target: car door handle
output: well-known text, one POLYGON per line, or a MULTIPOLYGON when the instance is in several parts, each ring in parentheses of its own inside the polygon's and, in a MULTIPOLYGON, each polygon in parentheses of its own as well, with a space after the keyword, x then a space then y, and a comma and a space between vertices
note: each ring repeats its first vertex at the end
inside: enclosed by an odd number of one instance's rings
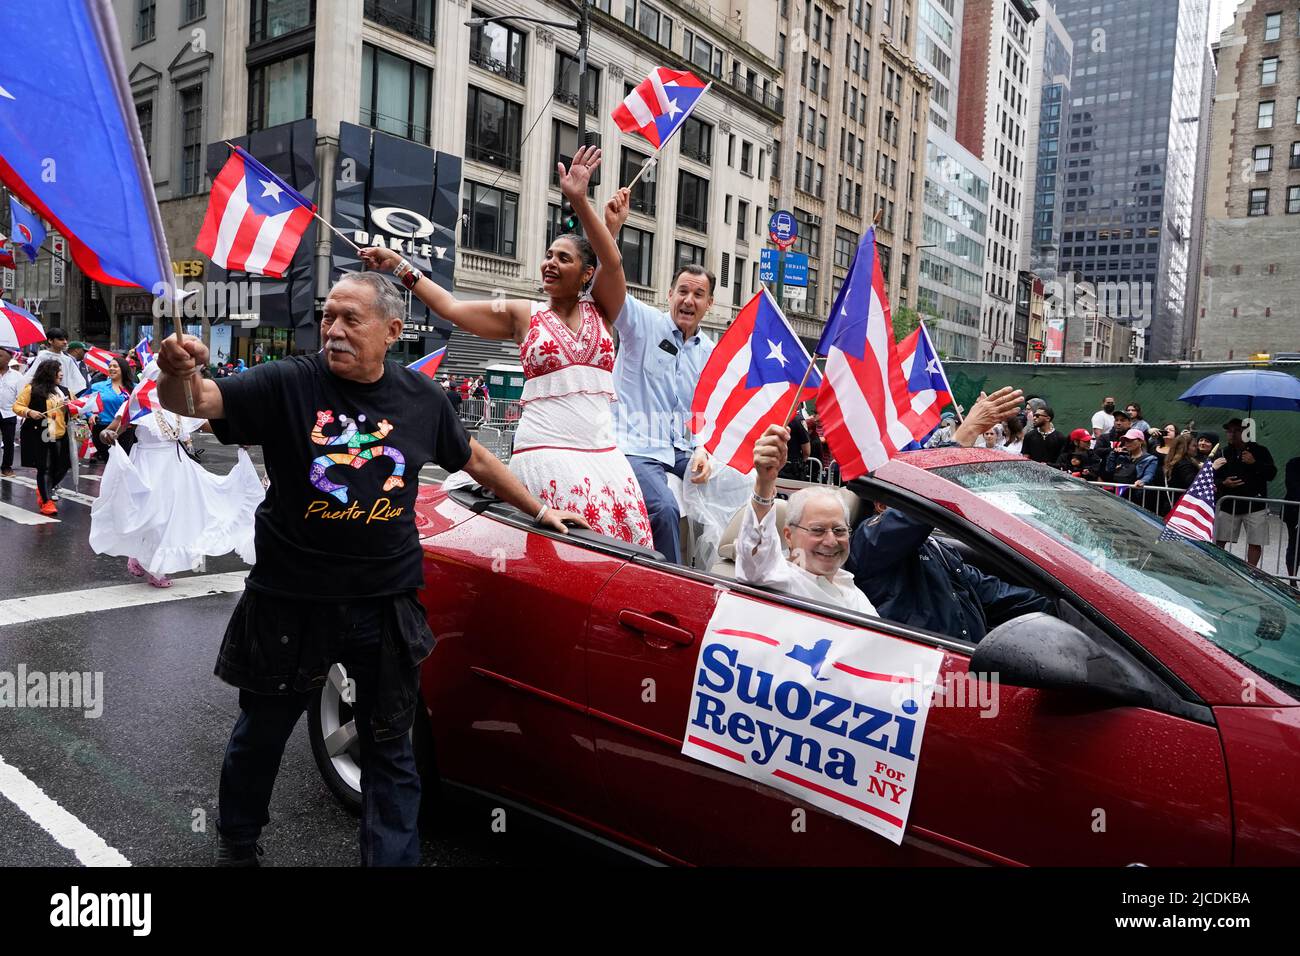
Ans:
POLYGON ((642 634, 681 645, 688 646, 694 643, 695 636, 692 632, 649 615, 626 609, 619 611, 618 620, 621 625, 642 634))

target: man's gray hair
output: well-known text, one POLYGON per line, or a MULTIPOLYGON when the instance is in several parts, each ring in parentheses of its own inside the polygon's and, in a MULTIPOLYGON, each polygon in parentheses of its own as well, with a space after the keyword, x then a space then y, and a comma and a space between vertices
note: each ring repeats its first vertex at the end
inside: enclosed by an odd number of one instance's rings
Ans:
POLYGON ((398 286, 379 272, 345 272, 335 285, 345 282, 359 283, 369 287, 373 295, 375 306, 384 322, 394 319, 404 320, 406 315, 406 306, 402 296, 398 291, 398 286))
POLYGON ((850 521, 850 512, 848 503, 843 495, 832 487, 806 487, 797 491, 789 497, 786 508, 786 526, 801 524, 804 509, 811 501, 823 499, 833 501, 841 507, 846 526, 850 521))

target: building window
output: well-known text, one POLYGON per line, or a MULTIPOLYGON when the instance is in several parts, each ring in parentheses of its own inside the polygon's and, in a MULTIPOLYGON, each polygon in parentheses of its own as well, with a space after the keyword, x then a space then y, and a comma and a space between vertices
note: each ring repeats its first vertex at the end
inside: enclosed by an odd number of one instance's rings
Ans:
POLYGON ((1249 210, 1248 215, 1253 216, 1258 216, 1267 215, 1268 211, 1268 207, 1269 189, 1251 189, 1249 195, 1249 210))
POLYGON ((1260 71, 1260 85, 1272 85, 1276 83, 1277 77, 1279 57, 1268 57, 1261 60, 1260 71))
POLYGON ((696 160, 707 165, 711 163, 712 127, 708 124, 694 117, 688 117, 684 122, 680 131, 680 150, 682 155, 696 160))
POLYGON ((688 243, 679 241, 675 243, 674 273, 678 272, 682 266, 691 263, 704 265, 705 257, 705 248, 688 243))
POLYGON ((677 224, 704 232, 708 230, 708 180, 681 170, 679 177, 677 204, 677 224))
POLYGON ((285 59, 258 65, 249 69, 249 105, 248 130, 252 132, 305 118, 310 115, 311 70, 311 52, 306 51, 285 59))
MULTIPOLYGON (((653 169, 638 179, 630 194, 630 210, 653 216, 656 211, 656 186, 655 171, 653 169)), ((650 157, 625 147, 621 150, 620 182, 629 182, 637 175, 643 165, 650 157)))
POLYGON ((470 87, 468 93, 466 140, 466 157, 518 173, 520 168, 522 105, 475 87, 470 87))
MULTIPOLYGON (((557 51, 555 86, 555 99, 577 109, 579 101, 580 80, 579 75, 579 62, 577 58, 563 51, 557 51)), ((587 63, 587 111, 593 113, 598 111, 600 80, 600 70, 587 63)))
POLYGON ((1294 169, 1300 168, 1300 141, 1292 143, 1290 158, 1289 168, 1294 169))
POLYGON ((181 140, 181 195, 193 195, 201 190, 204 177, 202 163, 204 140, 202 123, 203 107, 203 89, 201 85, 182 90, 180 98, 181 140))
POLYGON ((433 0, 365 0, 364 15, 366 19, 426 43, 432 44, 435 38, 435 19, 433 0))
POLYGON ((430 132, 428 124, 432 70, 368 44, 363 46, 362 82, 360 120, 361 124, 422 143, 428 143, 430 132))
MULTIPOLYGON (((503 23, 499 22, 471 28, 470 62, 488 71, 520 84, 525 83, 525 52, 526 34, 503 23)), ((491 16, 475 7, 472 15, 477 18, 491 16)))
POLYGON ((156 13, 156 0, 138 0, 137 7, 135 44, 140 44, 154 40, 155 35, 156 13))
POLYGON ((796 208, 794 212, 798 225, 798 236, 793 247, 796 252, 804 253, 813 258, 819 258, 820 252, 820 225, 813 224, 809 213, 801 209, 796 208))
POLYGON ((745 285, 747 259, 738 256, 735 261, 733 297, 733 304, 738 305, 743 304, 746 295, 752 295, 752 287, 746 290, 745 285))
POLYGON ((136 115, 146 155, 147 161, 152 169, 153 109, 153 104, 151 100, 136 103, 136 115))
POLYGON ((1282 14, 1279 12, 1265 15, 1264 39, 1266 42, 1280 39, 1282 14))
POLYGON ((250 44, 282 36, 310 26, 313 21, 314 5, 313 0, 252 0, 250 7, 250 44))
POLYGON ((650 4, 636 0, 625 0, 624 15, 625 22, 647 37, 668 49, 672 49, 672 40, 673 20, 650 4))
POLYGON ((619 241, 626 281, 631 284, 649 287, 652 283, 653 236, 651 232, 625 226, 620 233, 619 241))
POLYGON ((516 237, 518 210, 518 194, 467 181, 462 211, 468 218, 463 240, 465 248, 484 252, 505 257, 514 257, 516 248, 516 237))
POLYGON ((1287 190, 1287 214, 1293 214, 1300 213, 1300 186, 1289 186, 1287 190))
POLYGON ((548 221, 546 239, 548 245, 561 235, 569 234, 584 235, 584 231, 580 220, 576 224, 576 229, 570 231, 565 229, 561 218, 561 205, 552 203, 548 205, 548 221))
MULTIPOLYGON (((559 120, 552 120, 553 136, 553 150, 551 168, 551 185, 559 187, 559 174, 555 163, 562 163, 567 169, 577 149, 577 127, 559 120)), ((594 188, 601 181, 598 168, 589 181, 588 196, 594 196, 594 188)))
POLYGON ((685 30, 683 52, 687 59, 702 70, 718 77, 722 77, 723 51, 702 37, 690 30, 685 30))
POLYGON ((1274 101, 1259 101, 1257 115, 1257 128, 1262 129, 1273 128, 1274 108, 1274 101))
POLYGON ((1271 170, 1272 150, 1272 145, 1265 145, 1254 147, 1254 170, 1257 172, 1267 172, 1271 170))
POLYGON ((835 240, 834 265, 846 269, 850 267, 859 241, 857 234, 837 226, 835 240))
POLYGON ((182 16, 182 25, 190 23, 205 17, 206 13, 206 0, 185 0, 182 16))
POLYGON ((741 242, 748 242, 748 237, 747 230, 749 202, 738 198, 737 205, 736 234, 737 240, 741 242))
POLYGON ((753 147, 751 143, 742 140, 741 149, 740 171, 744 174, 748 175, 752 175, 752 161, 753 147))

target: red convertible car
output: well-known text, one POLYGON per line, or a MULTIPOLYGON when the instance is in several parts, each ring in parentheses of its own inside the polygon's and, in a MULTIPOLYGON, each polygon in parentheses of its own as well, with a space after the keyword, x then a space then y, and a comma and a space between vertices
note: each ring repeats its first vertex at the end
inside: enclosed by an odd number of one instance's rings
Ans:
MULTIPOLYGON (((539 530, 524 515, 476 490, 427 490, 420 505, 427 585, 422 597, 438 644, 421 671, 425 711, 413 732, 430 792, 437 781, 461 785, 568 824, 651 860, 689 864, 886 865, 1296 865, 1300 857, 1300 595, 1210 544, 1159 540, 1162 524, 1121 498, 1025 459, 975 448, 907 453, 850 486, 858 522, 874 499, 922 518, 973 566, 1051 597, 1055 613, 1001 623, 978 645, 736 582, 725 560, 707 570, 671 565, 654 552, 581 531, 565 537, 539 530), (721 595, 730 592, 942 652, 941 681, 960 683, 970 674, 997 674, 997 707, 937 706, 930 710, 906 832, 900 845, 785 793, 681 754, 702 635, 721 595)), ((311 715, 313 749, 328 784, 345 802, 359 802, 355 735, 336 687, 327 685, 311 715)))

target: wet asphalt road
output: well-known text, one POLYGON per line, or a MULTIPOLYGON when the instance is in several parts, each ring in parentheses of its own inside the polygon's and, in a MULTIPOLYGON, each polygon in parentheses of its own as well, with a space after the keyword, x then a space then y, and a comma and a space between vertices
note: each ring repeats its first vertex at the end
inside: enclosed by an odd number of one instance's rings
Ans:
MULTIPOLYGON (((103 715, 88 719, 81 710, 0 707, 0 760, 23 774, 134 865, 208 865, 214 852, 218 775, 226 741, 237 714, 237 692, 211 675, 218 644, 239 594, 229 593, 9 624, 0 615, 0 671, 103 671, 103 715)), ((33 526, 17 523, 0 511, 0 610, 8 599, 134 584, 146 595, 150 587, 126 575, 124 559, 96 555, 88 548, 89 505, 65 498, 59 502, 60 522, 33 526)), ((313 763, 304 716, 287 745, 262 841, 269 865, 350 866, 358 861, 357 822, 327 790, 313 763)), ((613 860, 609 853, 552 826, 513 815, 507 833, 492 832, 490 802, 453 794, 434 832, 423 840, 424 865, 553 865, 558 860, 613 860)), ((78 859, 4 796, 0 794, 0 866, 78 865, 78 859)), ((0 478, 0 503, 34 511, 35 491, 20 483, 0 478)), ((234 452, 201 435, 205 466, 224 473, 234 462, 234 452)), ((246 570, 237 558, 210 559, 205 574, 246 570)), ((83 476, 77 490, 93 498, 98 482, 83 476)), ((443 477, 431 469, 420 477, 425 483, 443 477)), ((103 466, 90 464, 82 473, 98 476, 103 466)), ((19 479, 32 472, 17 468, 19 479)))

